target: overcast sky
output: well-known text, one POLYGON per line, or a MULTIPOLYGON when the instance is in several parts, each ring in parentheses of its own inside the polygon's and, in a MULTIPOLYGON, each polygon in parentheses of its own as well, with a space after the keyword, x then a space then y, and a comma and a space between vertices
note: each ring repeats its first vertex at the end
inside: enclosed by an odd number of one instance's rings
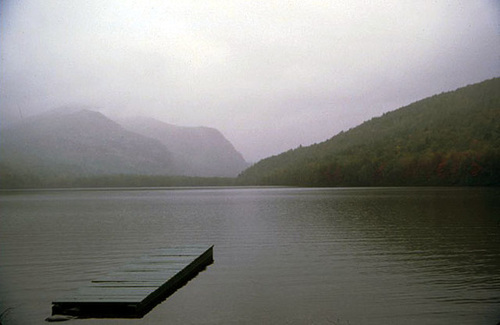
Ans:
POLYGON ((300 146, 323 141, 366 120, 428 96, 500 75, 500 2, 495 0, 431 1, 398 0, 390 1, 272 1, 224 0, 218 1, 58 0, 10 1, 1 0, 0 15, 0 122, 4 125, 24 117, 63 106, 85 106, 99 110, 111 117, 118 115, 147 115, 169 123, 186 126, 210 126, 219 129, 250 162, 300 146))

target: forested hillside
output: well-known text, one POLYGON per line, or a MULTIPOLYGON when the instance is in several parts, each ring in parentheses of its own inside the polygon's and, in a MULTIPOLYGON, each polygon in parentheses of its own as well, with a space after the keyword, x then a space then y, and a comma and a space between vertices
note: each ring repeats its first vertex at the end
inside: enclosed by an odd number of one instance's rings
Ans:
POLYGON ((373 186, 466 185, 500 185, 500 77, 450 92, 433 96, 368 121, 359 126, 337 135, 325 142, 306 147, 302 147, 262 160, 245 171, 239 177, 240 181, 247 184, 270 185, 327 186, 373 186))

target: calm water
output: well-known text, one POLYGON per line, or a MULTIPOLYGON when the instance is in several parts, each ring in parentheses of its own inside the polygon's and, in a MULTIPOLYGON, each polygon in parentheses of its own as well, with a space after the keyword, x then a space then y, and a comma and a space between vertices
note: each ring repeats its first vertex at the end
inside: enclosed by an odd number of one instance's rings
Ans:
POLYGON ((202 189, 167 189, 5 192, 0 195, 0 311, 9 309, 2 321, 6 324, 45 324, 44 319, 50 315, 51 301, 73 289, 153 249, 173 245, 200 243, 215 244, 215 263, 140 320, 72 320, 68 324, 427 324, 497 324, 500 320, 500 189, 454 189, 408 188, 390 189, 206 188, 202 189))

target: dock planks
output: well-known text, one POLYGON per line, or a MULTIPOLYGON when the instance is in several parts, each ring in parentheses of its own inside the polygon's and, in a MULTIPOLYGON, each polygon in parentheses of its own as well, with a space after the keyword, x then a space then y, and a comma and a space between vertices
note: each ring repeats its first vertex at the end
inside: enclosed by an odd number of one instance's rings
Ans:
POLYGON ((143 257, 115 271, 93 281, 89 284, 80 288, 70 295, 52 302, 52 315, 68 315, 85 318, 138 318, 142 317, 158 304, 195 276, 207 266, 213 263, 213 246, 184 246, 158 249, 143 257))

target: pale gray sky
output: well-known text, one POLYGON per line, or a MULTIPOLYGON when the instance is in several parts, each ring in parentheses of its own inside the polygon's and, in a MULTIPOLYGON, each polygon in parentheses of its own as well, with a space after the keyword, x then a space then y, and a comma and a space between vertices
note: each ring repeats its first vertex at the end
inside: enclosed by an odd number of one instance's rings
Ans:
POLYGON ((0 15, 0 122, 5 125, 20 118, 67 105, 82 105, 97 109, 111 117, 117 115, 147 115, 169 123, 186 126, 204 125, 218 128, 250 162, 299 146, 320 142, 373 117, 431 95, 494 77, 500 76, 500 2, 495 0, 379 1, 271 1, 224 0, 218 1, 56 0, 10 1, 1 0, 0 15))

